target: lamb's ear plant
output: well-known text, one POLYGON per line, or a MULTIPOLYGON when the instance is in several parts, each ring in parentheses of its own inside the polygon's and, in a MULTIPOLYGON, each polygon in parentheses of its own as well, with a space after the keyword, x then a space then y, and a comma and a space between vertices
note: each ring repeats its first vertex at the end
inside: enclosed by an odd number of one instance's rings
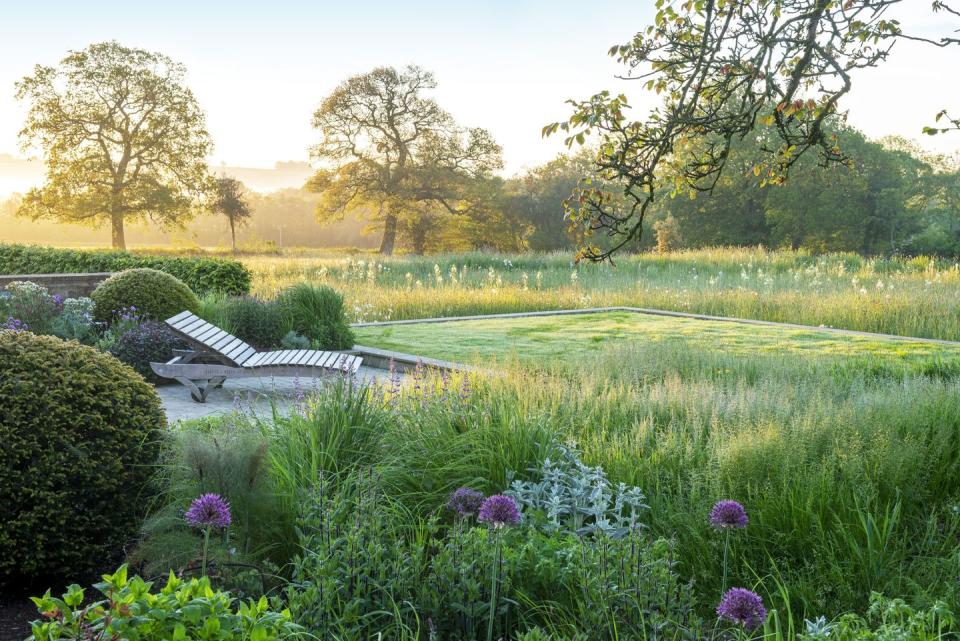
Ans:
POLYGON ((569 531, 581 535, 598 533, 615 537, 621 537, 644 526, 639 519, 648 508, 644 494, 639 488, 620 483, 613 485, 601 467, 592 467, 585 464, 575 446, 553 444, 554 456, 546 458, 538 468, 528 470, 530 480, 513 480, 507 494, 512 497, 526 510, 540 517, 536 524, 547 532, 569 531))

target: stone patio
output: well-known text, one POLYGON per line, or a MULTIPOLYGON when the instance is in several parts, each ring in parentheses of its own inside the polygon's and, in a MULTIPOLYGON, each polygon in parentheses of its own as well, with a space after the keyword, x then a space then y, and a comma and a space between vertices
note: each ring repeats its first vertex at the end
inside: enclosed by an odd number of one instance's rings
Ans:
MULTIPOLYGON (((178 384, 160 385, 157 389, 169 422, 193 419, 230 412, 241 408, 265 414, 270 412, 274 406, 283 412, 288 411, 298 395, 310 391, 330 382, 335 379, 321 379, 282 377, 264 377, 247 379, 227 380, 222 388, 210 391, 206 403, 197 403, 193 401, 187 388, 178 384)), ((364 381, 387 380, 390 374, 386 370, 363 366, 356 373, 357 380, 364 381)))

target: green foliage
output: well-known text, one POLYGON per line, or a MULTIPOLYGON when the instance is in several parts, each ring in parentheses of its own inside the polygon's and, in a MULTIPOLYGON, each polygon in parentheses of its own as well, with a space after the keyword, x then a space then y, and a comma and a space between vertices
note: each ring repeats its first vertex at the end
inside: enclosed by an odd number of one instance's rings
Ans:
POLYGON ((602 468, 584 465, 577 450, 561 445, 554 447, 555 458, 546 458, 539 468, 528 470, 531 480, 514 480, 506 493, 514 497, 532 519, 534 524, 549 532, 566 532, 580 535, 599 534, 623 536, 642 527, 641 516, 649 507, 644 503, 645 497, 640 489, 622 484, 613 487, 602 468))
POLYGON ((217 258, 195 258, 145 255, 118 251, 79 250, 0 243, 0 273, 11 274, 114 272, 135 268, 150 268, 165 272, 178 278, 199 294, 218 292, 235 295, 246 294, 250 289, 251 279, 249 270, 239 262, 217 258))
POLYGON ((353 348, 354 336, 346 320, 343 299, 339 293, 327 286, 316 286, 306 283, 299 283, 285 290, 280 294, 278 302, 288 318, 293 330, 314 342, 319 349, 343 350, 353 348))
MULTIPOLYGON (((282 557, 285 519, 276 497, 275 484, 271 475, 268 453, 269 438, 251 421, 240 415, 200 420, 181 425, 167 434, 163 444, 160 467, 154 483, 160 492, 151 503, 151 514, 144 524, 140 542, 130 560, 142 565, 150 576, 162 575, 171 569, 180 571, 198 558, 203 538, 197 530, 188 526, 181 515, 193 499, 207 493, 219 494, 230 503, 232 521, 230 527, 211 539, 209 557, 215 563, 253 563, 261 566, 282 565, 289 559, 282 557)), ((232 578, 222 570, 218 574, 218 585, 232 585, 232 578)))
POLYGON ((224 320, 219 325, 254 347, 262 349, 272 349, 278 347, 289 328, 285 321, 282 309, 276 302, 262 300, 257 297, 231 297, 223 301, 217 314, 224 320))
POLYGON ((138 315, 148 319, 161 321, 186 310, 196 312, 199 307, 199 300, 186 284, 170 274, 149 268, 134 268, 115 274, 97 286, 91 296, 95 304, 95 318, 101 322, 110 323, 124 310, 134 309, 138 315))
POLYGON ((159 436, 166 423, 157 394, 142 378, 110 356, 78 344, 24 332, 0 331, 0 484, 0 589, 25 587, 83 577, 116 559, 140 524, 146 485, 156 460, 159 436))
POLYGON ((155 479, 158 494, 143 529, 143 538, 135 553, 134 560, 144 563, 153 575, 181 568, 198 556, 199 544, 197 533, 184 526, 181 514, 193 498, 207 492, 219 494, 230 502, 234 520, 228 533, 212 542, 215 560, 284 567, 298 551, 296 524, 304 497, 311 492, 318 479, 329 474, 345 473, 375 460, 389 415, 376 403, 370 389, 341 380, 324 393, 311 395, 290 412, 277 411, 267 416, 243 412, 227 417, 190 422, 170 433, 164 443, 162 464, 155 479))
POLYGON ((287 349, 312 349, 312 342, 306 337, 299 334, 296 331, 292 330, 285 335, 281 341, 281 346, 287 349))
POLYGON ((38 334, 51 334, 53 329, 53 319, 59 311, 56 300, 50 295, 45 287, 28 281, 15 281, 10 283, 5 287, 0 295, 0 314, 4 319, 11 317, 25 323, 30 330, 38 334))
POLYGON ((155 384, 170 381, 154 374, 149 363, 164 363, 173 358, 173 350, 186 348, 187 344, 164 324, 156 321, 147 321, 122 334, 108 349, 111 354, 131 367, 148 381, 155 384))
POLYGON ((496 638, 510 638, 536 625, 573 634, 578 630, 590 630, 593 639, 642 638, 657 633, 669 639, 693 623, 690 593, 672 570, 670 545, 664 541, 650 542, 634 534, 621 539, 578 537, 567 533, 547 534, 531 528, 509 528, 496 534, 486 527, 470 527, 462 522, 452 527, 442 528, 435 518, 419 520, 383 494, 375 477, 363 474, 339 482, 325 481, 308 507, 300 527, 303 552, 294 561, 294 580, 288 596, 295 618, 316 633, 344 639, 367 639, 382 631, 387 635, 427 627, 436 638, 455 640, 484 639, 491 605, 490 568, 498 565, 499 598, 495 599, 496 638))
POLYGON ((53 597, 49 590, 42 597, 32 598, 43 618, 31 624, 32 633, 28 641, 57 641, 61 639, 136 639, 140 641, 184 641, 194 639, 209 641, 276 641, 297 635, 301 629, 291 622, 289 611, 275 609, 265 597, 245 603, 236 603, 229 593, 214 590, 206 578, 185 581, 170 573, 165 585, 157 592, 152 591, 153 584, 136 576, 129 578, 126 564, 113 573, 103 576, 103 581, 94 586, 105 598, 90 603, 86 601, 85 590, 73 583, 62 598, 53 597))
POLYGON ((86 344, 93 344, 97 338, 97 329, 94 319, 94 304, 91 298, 84 297, 79 298, 69 298, 63 301, 61 311, 52 321, 52 334, 67 340, 74 340, 86 344))

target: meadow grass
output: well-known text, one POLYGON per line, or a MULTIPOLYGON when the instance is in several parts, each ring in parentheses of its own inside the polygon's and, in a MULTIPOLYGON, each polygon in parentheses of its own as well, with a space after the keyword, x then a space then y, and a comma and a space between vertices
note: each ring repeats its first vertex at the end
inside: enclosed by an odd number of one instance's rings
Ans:
POLYGON ((547 371, 518 367, 505 376, 475 379, 475 393, 464 407, 421 403, 411 391, 411 403, 383 436, 381 471, 395 493, 414 509, 432 510, 455 487, 468 484, 490 492, 502 490, 513 473, 522 477, 548 453, 550 441, 576 442, 588 463, 603 466, 613 481, 638 485, 648 494, 650 531, 677 540, 680 573, 695 582, 700 607, 708 608, 721 595, 721 538, 706 523, 711 504, 728 497, 744 503, 751 518, 749 528, 733 537, 731 584, 758 588, 772 604, 807 618, 862 609, 873 590, 927 604, 940 597, 956 606, 960 597, 953 578, 960 562, 954 541, 960 532, 960 517, 955 513, 960 476, 960 379, 867 367, 814 356, 800 361, 788 353, 726 354, 677 343, 626 344, 547 371))
POLYGON ((679 252, 663 256, 648 254, 621 257, 616 264, 572 264, 569 254, 449 254, 424 257, 299 251, 278 255, 239 257, 254 273, 254 294, 270 297, 292 283, 304 281, 329 284, 345 295, 348 319, 355 322, 610 306, 632 306, 803 324, 960 341, 960 267, 955 262, 925 258, 866 258, 851 254, 810 255, 800 252, 722 248, 679 252))
POLYGON ((800 358, 815 356, 848 357, 923 366, 938 362, 960 366, 960 345, 883 338, 810 329, 755 325, 683 318, 619 311, 517 318, 497 318, 448 322, 369 326, 354 328, 358 344, 465 363, 488 364, 495 362, 545 363, 558 360, 577 362, 589 355, 636 343, 647 346, 665 343, 678 343, 693 349, 741 356, 758 353, 791 355, 800 358))

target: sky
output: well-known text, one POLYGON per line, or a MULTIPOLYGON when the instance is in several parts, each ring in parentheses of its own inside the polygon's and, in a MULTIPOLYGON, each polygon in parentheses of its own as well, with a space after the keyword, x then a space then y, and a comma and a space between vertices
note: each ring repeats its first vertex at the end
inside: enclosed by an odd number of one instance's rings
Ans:
MULTIPOLYGON (((364 2, 207 0, 149 2, 0 0, 0 153, 22 158, 36 152, 20 151, 16 138, 26 110, 14 98, 14 83, 38 64, 53 65, 72 49, 80 49, 93 42, 115 39, 124 44, 162 52, 187 65, 189 84, 207 115, 207 124, 215 145, 212 166, 271 167, 278 161, 305 161, 317 135, 310 127, 311 115, 326 94, 345 78, 381 65, 418 64, 434 72, 439 85, 433 96, 463 125, 488 128, 504 149, 505 175, 545 162, 564 149, 560 138, 541 140, 540 127, 568 115, 565 99, 587 97, 603 89, 635 91, 639 86, 613 77, 623 69, 605 54, 610 45, 624 42, 651 21, 654 0, 615 1, 521 0, 364 2)), ((960 48, 947 51, 910 43, 899 43, 887 65, 854 76, 854 90, 842 106, 850 111, 850 122, 871 137, 899 135, 920 139, 920 131, 942 107, 953 107, 960 114, 960 83, 956 82, 960 48)), ((905 27, 933 35, 947 28, 929 10, 930 0, 906 0, 898 12, 905 27)), ((41 173, 37 162, 24 175, 0 175, 0 193, 23 189, 41 173)), ((920 141, 933 151, 960 150, 960 133, 920 141)), ((639 111, 651 103, 639 100, 634 107, 639 111)))

